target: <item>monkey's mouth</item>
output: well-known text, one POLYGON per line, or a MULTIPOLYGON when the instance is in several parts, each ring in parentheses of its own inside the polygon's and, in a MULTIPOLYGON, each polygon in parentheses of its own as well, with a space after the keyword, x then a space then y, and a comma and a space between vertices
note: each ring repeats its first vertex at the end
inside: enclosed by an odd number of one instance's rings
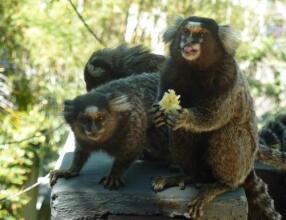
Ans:
POLYGON ((194 46, 186 46, 183 48, 183 52, 187 54, 193 54, 198 52, 199 50, 198 49, 193 47, 194 46))
POLYGON ((97 137, 91 136, 87 136, 88 139, 94 141, 98 141, 100 139, 97 137))
POLYGON ((195 44, 193 45, 189 45, 185 46, 182 48, 182 52, 181 52, 183 57, 187 60, 194 60, 198 58, 200 54, 200 46, 199 44, 195 44))
POLYGON ((94 132, 94 133, 86 131, 85 132, 86 137, 90 140, 93 141, 100 141, 102 137, 102 132, 100 129, 98 132, 94 132))

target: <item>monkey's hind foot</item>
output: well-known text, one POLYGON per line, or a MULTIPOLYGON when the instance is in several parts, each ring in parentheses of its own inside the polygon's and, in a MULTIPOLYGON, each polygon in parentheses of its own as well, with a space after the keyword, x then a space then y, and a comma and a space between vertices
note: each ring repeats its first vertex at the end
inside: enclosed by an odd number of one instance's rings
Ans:
POLYGON ((79 173, 78 172, 74 172, 69 170, 54 170, 50 172, 50 186, 52 186, 56 183, 58 178, 69 178, 74 177, 79 175, 79 173))
POLYGON ((202 187, 196 196, 188 205, 188 213, 185 215, 187 215, 192 219, 197 219, 201 217, 204 213, 203 214, 203 209, 207 203, 208 204, 210 202, 219 195, 232 189, 232 188, 226 185, 225 185, 218 182, 216 183, 206 184, 203 186, 202 187))
POLYGON ((182 190, 185 189, 186 184, 190 183, 192 179, 192 178, 188 176, 181 175, 179 176, 175 176, 161 177, 157 177, 152 183, 152 187, 155 192, 159 192, 162 191, 167 188, 174 186, 180 186, 178 187, 182 190))
POLYGON ((203 209, 205 205, 205 200, 204 202, 203 198, 198 197, 194 199, 193 198, 193 202, 192 200, 188 205, 188 213, 185 215, 192 219, 197 219, 201 217, 202 215, 203 217, 203 209))
POLYGON ((100 181, 99 183, 103 185, 104 187, 105 188, 111 190, 116 190, 125 185, 124 181, 122 180, 120 176, 108 175, 110 176, 103 177, 100 181))

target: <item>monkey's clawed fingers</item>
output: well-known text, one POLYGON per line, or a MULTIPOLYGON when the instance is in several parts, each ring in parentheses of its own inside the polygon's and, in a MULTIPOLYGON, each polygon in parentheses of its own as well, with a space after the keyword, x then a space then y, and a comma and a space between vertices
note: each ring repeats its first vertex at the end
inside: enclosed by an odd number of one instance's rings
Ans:
POLYGON ((189 210, 187 214, 185 215, 191 218, 192 219, 196 219, 200 218, 203 214, 203 210, 205 203, 203 199, 199 197, 195 198, 194 197, 193 201, 192 201, 188 204, 188 208, 189 210))
POLYGON ((176 120, 175 121, 173 125, 172 129, 175 130, 185 127, 188 123, 185 122, 188 121, 189 115, 190 114, 188 109, 183 108, 178 111, 177 112, 175 116, 172 116, 176 118, 172 120, 176 120))
POLYGON ((155 192, 159 192, 164 190, 165 189, 169 187, 176 186, 180 186, 178 187, 182 190, 185 189, 186 181, 186 180, 189 181, 189 178, 186 176, 170 176, 168 177, 157 177, 152 183, 152 187, 155 192))
POLYGON ((181 116, 183 112, 183 110, 181 109, 177 110, 176 110, 171 113, 167 115, 167 119, 166 122, 168 127, 170 128, 174 128, 177 123, 178 119, 180 119, 181 116))
POLYGON ((74 177, 79 175, 79 173, 70 171, 71 170, 54 170, 50 172, 50 186, 52 186, 56 183, 58 178, 69 178, 74 177))
POLYGON ((152 183, 152 187, 154 192, 159 192, 165 189, 166 185, 166 182, 164 177, 159 177, 155 179, 152 183))
POLYGON ((161 111, 159 104, 154 104, 152 107, 151 111, 150 112, 153 116, 153 121, 156 127, 160 127, 166 125, 166 123, 167 119, 165 114, 164 113, 162 109, 161 111))
POLYGON ((175 126, 177 117, 179 116, 177 115, 169 114, 167 117, 166 123, 169 128, 173 128, 175 126))
POLYGON ((150 111, 148 111, 152 114, 156 114, 159 110, 160 112, 160 105, 158 103, 154 103, 156 104, 153 104, 150 111))
POLYGON ((115 176, 109 175, 110 176, 103 177, 100 181, 100 182, 98 183, 103 184, 104 188, 106 188, 110 190, 116 190, 125 185, 124 181, 119 176, 115 176))
POLYGON ((160 127, 166 125, 170 128, 173 128, 175 125, 177 120, 183 111, 182 109, 176 110, 171 113, 166 115, 162 109, 161 111, 159 104, 155 104, 152 106, 151 113, 153 116, 153 120, 156 127, 160 127))

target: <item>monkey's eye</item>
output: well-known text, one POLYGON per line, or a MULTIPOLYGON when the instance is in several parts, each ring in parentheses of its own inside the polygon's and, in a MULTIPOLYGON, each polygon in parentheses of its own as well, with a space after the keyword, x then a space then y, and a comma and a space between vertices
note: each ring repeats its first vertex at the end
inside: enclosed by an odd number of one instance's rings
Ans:
POLYGON ((182 31, 183 34, 186 35, 190 34, 190 30, 187 28, 183 28, 182 31))
POLYGON ((104 116, 100 116, 97 118, 101 121, 105 119, 105 117, 104 116))
POLYGON ((81 116, 83 117, 79 117, 79 121, 84 124, 91 122, 91 119, 88 117, 87 117, 81 116))
POLYGON ((103 114, 101 114, 97 116, 97 120, 99 121, 103 121, 105 119, 105 115, 103 114))
POLYGON ((201 38, 205 38, 207 35, 208 34, 204 32, 200 32, 202 33, 199 33, 199 37, 201 38))

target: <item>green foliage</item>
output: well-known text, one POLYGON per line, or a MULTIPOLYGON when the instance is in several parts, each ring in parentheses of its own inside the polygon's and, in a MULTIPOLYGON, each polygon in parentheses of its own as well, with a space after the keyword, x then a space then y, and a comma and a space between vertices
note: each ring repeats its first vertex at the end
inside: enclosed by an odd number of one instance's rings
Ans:
MULTIPOLYGON (((10 97, 2 97, 0 92, 0 98, 9 98, 14 104, 11 109, 0 109, 0 119, 1 123, 0 132, 0 161, 1 165, 0 180, 0 199, 5 198, 16 193, 25 185, 31 173, 31 169, 35 169, 35 163, 37 157, 41 158, 40 163, 40 175, 44 175, 50 170, 58 152, 59 146, 63 144, 66 134, 66 129, 61 125, 63 121, 60 115, 60 107, 67 87, 64 86, 67 80, 60 75, 55 75, 57 64, 53 61, 60 55, 47 53, 50 57, 45 57, 38 53, 38 60, 36 57, 36 51, 48 47, 43 47, 43 44, 35 45, 32 38, 27 37, 28 32, 34 27, 33 23, 27 21, 29 14, 27 8, 27 4, 32 4, 34 1, 1 1, 0 4, 0 28, 1 32, 0 43, 0 63, 4 63, 5 71, 4 73, 8 78, 7 86, 11 91, 10 97), (62 77, 63 79, 62 84, 57 83, 62 77)), ((10 198, 0 203, 0 219, 21 219, 21 208, 30 200, 25 195, 21 197, 10 198)), ((70 94, 77 91, 76 87, 70 94)), ((57 48, 53 50, 62 51, 57 48)))
MULTIPOLYGON (((60 126, 63 122, 61 112, 63 100, 84 92, 84 85, 82 73, 85 64, 92 52, 103 48, 87 30, 74 11, 68 0, 57 1, 53 0, 43 0, 39 1, 29 0, 0 1, 0 65, 4 63, 5 69, 4 75, 9 79, 4 85, 12 91, 8 95, 1 97, 1 83, 0 87, 0 101, 3 97, 13 103, 13 107, 0 109, 0 161, 1 165, 0 178, 0 199, 19 191, 27 181, 36 158, 40 158, 40 175, 45 175, 53 165, 60 147, 64 143, 67 131, 65 126, 60 126)), ((162 44, 161 37, 164 25, 171 22, 178 15, 188 16, 193 15, 212 17, 223 24, 231 24, 242 33, 242 43, 237 53, 237 57, 249 80, 253 93, 257 97, 266 97, 272 100, 275 107, 286 106, 285 83, 281 80, 285 73, 285 67, 286 53, 283 49, 283 37, 286 33, 283 20, 277 15, 279 7, 286 1, 253 1, 249 4, 244 1, 210 0, 183 0, 179 1, 175 0, 156 1, 152 0, 117 1, 113 0, 72 0, 80 14, 84 17, 86 22, 108 47, 114 47, 125 41, 132 44, 142 43, 151 48, 162 44)), ((21 219, 21 208, 29 201, 28 197, 22 196, 0 203, 0 219, 21 219)))

